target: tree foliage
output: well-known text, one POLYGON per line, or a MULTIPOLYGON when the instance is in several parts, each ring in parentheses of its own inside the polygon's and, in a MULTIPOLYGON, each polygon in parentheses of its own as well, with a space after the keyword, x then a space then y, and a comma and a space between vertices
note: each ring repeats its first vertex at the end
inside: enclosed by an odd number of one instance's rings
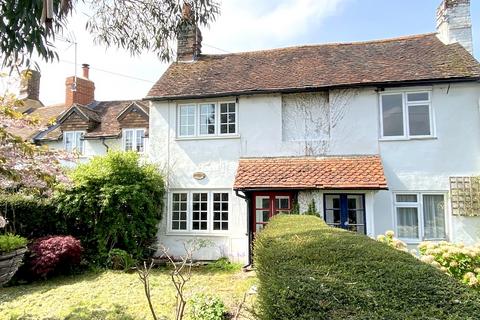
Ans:
MULTIPOLYGON (((98 43, 125 49, 133 55, 137 55, 144 51, 154 51, 164 61, 170 60, 173 55, 172 43, 184 22, 182 18, 182 6, 187 2, 193 9, 195 22, 204 26, 213 21, 219 12, 219 4, 214 0, 82 0, 90 9, 90 16, 86 25, 87 29, 98 43)), ((61 33, 68 28, 68 20, 73 8, 79 3, 74 0, 0 0, 0 12, 3 16, 0 20, 0 48, 3 66, 11 66, 28 63, 33 53, 37 54, 48 62, 58 58, 52 43, 56 34, 61 33)))
POLYGON ((107 261, 110 250, 117 248, 125 250, 136 259, 145 258, 150 252, 150 246, 155 239, 158 224, 161 218, 164 189, 163 177, 152 164, 142 164, 138 154, 131 152, 111 152, 105 156, 94 157, 89 163, 79 165, 71 174, 72 186, 59 192, 57 197, 58 209, 67 216, 69 233, 79 238, 85 250, 87 260, 93 264, 104 265, 107 261))

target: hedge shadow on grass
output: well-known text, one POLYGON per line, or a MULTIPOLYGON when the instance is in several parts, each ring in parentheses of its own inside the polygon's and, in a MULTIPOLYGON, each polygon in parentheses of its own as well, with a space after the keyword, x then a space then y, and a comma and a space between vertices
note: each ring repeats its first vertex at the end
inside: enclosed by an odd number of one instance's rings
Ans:
POLYGON ((419 261, 408 253, 401 252, 362 235, 328 227, 320 218, 309 216, 279 216, 272 220, 266 229, 260 233, 255 242, 255 262, 260 283, 258 299, 261 319, 457 319, 478 319, 480 312, 480 294, 430 266, 419 261))

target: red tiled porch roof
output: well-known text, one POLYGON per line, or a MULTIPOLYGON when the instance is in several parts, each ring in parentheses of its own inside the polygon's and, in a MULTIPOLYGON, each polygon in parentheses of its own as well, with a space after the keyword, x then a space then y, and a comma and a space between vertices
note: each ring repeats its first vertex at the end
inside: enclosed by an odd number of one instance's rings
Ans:
POLYGON ((388 189, 381 159, 378 155, 369 155, 367 156, 346 156, 324 157, 294 157, 272 158, 248 158, 240 159, 234 185, 235 190, 270 189, 388 189))

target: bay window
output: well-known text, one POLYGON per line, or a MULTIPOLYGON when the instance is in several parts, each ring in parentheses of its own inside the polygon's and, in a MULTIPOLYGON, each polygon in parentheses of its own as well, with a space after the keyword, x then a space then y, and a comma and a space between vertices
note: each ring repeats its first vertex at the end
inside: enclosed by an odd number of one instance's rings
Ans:
POLYGON ((237 106, 235 102, 224 102, 214 103, 208 102, 210 103, 189 104, 179 105, 177 109, 177 136, 181 138, 193 137, 200 136, 198 137, 233 135, 238 133, 237 106))
POLYGON ((225 231, 229 230, 229 214, 230 205, 229 203, 230 193, 222 191, 193 191, 185 192, 174 192, 171 194, 169 228, 172 232, 181 231, 191 233, 212 233, 225 231))
POLYGON ((381 124, 381 134, 382 138, 410 138, 429 137, 433 136, 433 129, 432 112, 430 92, 426 91, 424 92, 413 92, 385 93, 380 96, 381 124))
POLYGON ((145 129, 123 129, 122 134, 122 138, 123 150, 126 151, 133 151, 141 153, 143 153, 145 149, 145 129))
POLYGON ((394 196, 395 217, 396 227, 396 233, 399 238, 415 241, 424 240, 437 240, 446 238, 445 207, 445 195, 433 193, 396 193, 394 196))
POLYGON ((70 152, 75 152, 81 155, 84 153, 84 132, 82 131, 66 131, 63 133, 64 137, 64 147, 65 151, 70 152))

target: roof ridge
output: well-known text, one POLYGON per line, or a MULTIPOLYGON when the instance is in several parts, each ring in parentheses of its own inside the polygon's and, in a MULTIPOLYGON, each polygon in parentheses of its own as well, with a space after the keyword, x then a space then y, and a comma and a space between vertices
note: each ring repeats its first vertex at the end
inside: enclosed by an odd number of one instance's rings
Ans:
POLYGON ((438 34, 435 32, 431 32, 428 33, 400 36, 391 38, 381 39, 368 40, 345 42, 336 42, 316 44, 312 44, 296 45, 276 48, 245 51, 236 52, 220 54, 201 54, 200 58, 201 57, 218 57, 238 55, 253 54, 267 52, 287 50, 293 49, 306 48, 317 47, 338 46, 359 45, 381 43, 385 43, 399 41, 421 38, 430 36, 438 34))

